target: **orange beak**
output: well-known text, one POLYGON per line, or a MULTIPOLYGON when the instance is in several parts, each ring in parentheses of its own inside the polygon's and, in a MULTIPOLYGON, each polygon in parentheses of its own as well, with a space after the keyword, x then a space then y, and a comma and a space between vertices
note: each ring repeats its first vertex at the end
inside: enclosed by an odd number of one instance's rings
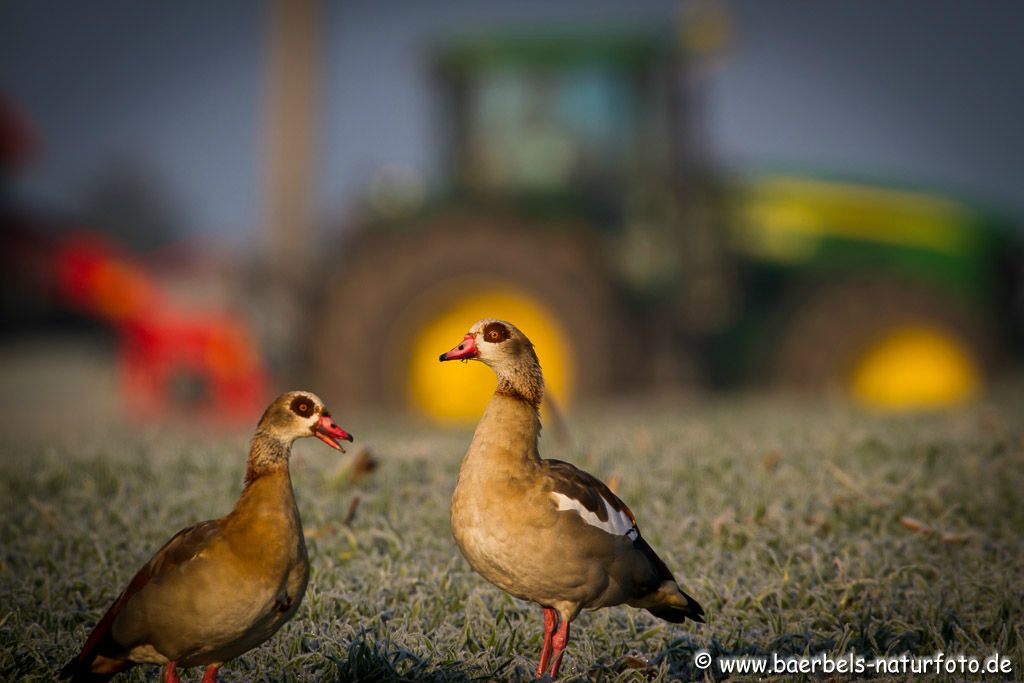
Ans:
POLYGON ((466 360, 479 357, 479 351, 475 343, 475 339, 473 335, 467 334, 459 345, 447 352, 440 355, 439 361, 458 360, 466 360))
POLYGON ((339 440, 353 441, 352 435, 347 432, 336 424, 329 413, 325 411, 322 414, 320 421, 312 427, 313 435, 331 447, 345 453, 345 449, 340 444, 339 440))

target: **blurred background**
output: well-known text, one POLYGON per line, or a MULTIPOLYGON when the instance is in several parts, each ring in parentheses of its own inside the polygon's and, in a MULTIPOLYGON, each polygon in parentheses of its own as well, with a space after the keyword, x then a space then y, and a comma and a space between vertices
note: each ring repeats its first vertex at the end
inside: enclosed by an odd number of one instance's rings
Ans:
POLYGON ((730 0, 443 1, 64 2, 9 0, 0 5, 0 203, 2 231, 0 366, 4 430, 46 423, 56 414, 85 423, 114 416, 252 423, 271 394, 300 386, 318 392, 336 412, 358 408, 399 410, 444 424, 474 422, 494 385, 486 368, 437 363, 478 317, 501 317, 517 323, 536 344, 552 393, 562 406, 634 395, 756 389, 835 395, 875 410, 931 409, 972 401, 1019 363, 1024 325, 1024 4, 921 0, 891 3, 730 0))

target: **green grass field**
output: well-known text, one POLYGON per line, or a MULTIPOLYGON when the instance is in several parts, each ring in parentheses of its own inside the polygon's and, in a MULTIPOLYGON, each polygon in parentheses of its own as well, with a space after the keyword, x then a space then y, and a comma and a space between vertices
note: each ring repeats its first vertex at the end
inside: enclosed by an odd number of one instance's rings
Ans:
MULTIPOLYGON (((967 654, 982 658, 998 652, 1012 659, 1013 678, 1024 678, 1024 394, 1011 391, 999 399, 958 412, 924 417, 875 417, 828 406, 777 405, 769 397, 669 405, 650 403, 594 411, 570 418, 568 438, 545 432, 541 451, 619 481, 618 492, 637 514, 643 533, 709 615, 707 625, 676 627, 628 607, 583 614, 576 623, 563 671, 565 679, 648 680, 704 679, 693 663, 694 652, 753 653, 967 654)), ((358 439, 349 456, 340 456, 312 440, 296 447, 292 472, 313 566, 311 583, 298 616, 268 643, 222 669, 223 681, 530 680, 541 642, 541 610, 510 598, 472 573, 453 544, 448 523, 448 503, 470 430, 447 432, 370 417, 336 416, 358 439), (369 447, 380 464, 377 472, 353 483, 347 463, 359 446, 369 447), (361 500, 350 528, 341 523, 357 495, 361 500)), ((0 460, 0 681, 50 681, 131 575, 175 530, 228 512, 240 489, 248 435, 204 439, 174 431, 128 434, 95 428, 88 437, 16 439, 7 435, 0 460)), ((158 680, 158 668, 144 666, 118 680, 158 680)))

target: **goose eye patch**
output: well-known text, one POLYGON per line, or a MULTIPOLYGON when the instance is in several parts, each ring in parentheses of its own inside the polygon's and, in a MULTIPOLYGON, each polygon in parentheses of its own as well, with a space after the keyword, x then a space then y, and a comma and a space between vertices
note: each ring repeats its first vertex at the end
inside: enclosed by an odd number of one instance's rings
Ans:
POLYGON ((313 412, 314 408, 313 403, 309 398, 299 396, 295 398, 290 405, 290 409, 295 413, 303 417, 309 417, 313 412))
POLYGON ((507 340, 510 336, 510 332, 506 326, 497 322, 492 322, 485 327, 483 333, 484 340, 491 343, 499 343, 507 340))

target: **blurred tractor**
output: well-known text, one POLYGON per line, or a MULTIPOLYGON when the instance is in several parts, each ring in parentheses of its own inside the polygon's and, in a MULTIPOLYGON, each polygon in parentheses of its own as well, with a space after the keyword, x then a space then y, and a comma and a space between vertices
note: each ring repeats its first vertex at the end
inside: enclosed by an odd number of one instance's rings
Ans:
POLYGON ((249 422, 265 403, 268 391, 268 380, 260 352, 245 323, 229 312, 209 307, 185 306, 175 301, 137 261, 101 235, 82 233, 67 237, 46 249, 54 292, 61 305, 113 326, 118 334, 118 357, 121 397, 127 415, 134 417, 196 416, 208 424, 249 422))
MULTIPOLYGON (((117 331, 120 398, 126 415, 134 419, 182 416, 196 417, 208 424, 249 422, 266 403, 269 381, 261 350, 247 323, 225 306, 185 303, 163 286, 148 267, 112 239, 53 218, 35 208, 21 207, 5 183, 37 156, 41 142, 34 125, 20 107, 0 95, 0 333, 15 334, 37 326, 54 332, 68 316, 98 322, 117 331)), ((118 215, 130 215, 131 193, 114 198, 118 215)), ((129 232, 145 233, 147 225, 127 221, 129 232)))
POLYGON ((734 179, 715 177, 702 156, 686 58, 674 43, 645 36, 598 34, 506 36, 449 45, 440 51, 437 72, 447 128, 443 143, 450 171, 448 190, 424 201, 417 177, 393 172, 375 189, 371 212, 348 234, 326 285, 311 362, 324 392, 360 405, 404 405, 443 422, 476 418, 494 382, 483 367, 442 368, 435 358, 477 318, 493 316, 515 321, 533 338, 553 395, 565 401, 644 388, 765 381, 810 390, 838 390, 879 409, 956 404, 977 394, 1010 336, 1010 280, 1003 268, 1017 249, 997 219, 953 199, 909 190, 787 175, 734 179))

